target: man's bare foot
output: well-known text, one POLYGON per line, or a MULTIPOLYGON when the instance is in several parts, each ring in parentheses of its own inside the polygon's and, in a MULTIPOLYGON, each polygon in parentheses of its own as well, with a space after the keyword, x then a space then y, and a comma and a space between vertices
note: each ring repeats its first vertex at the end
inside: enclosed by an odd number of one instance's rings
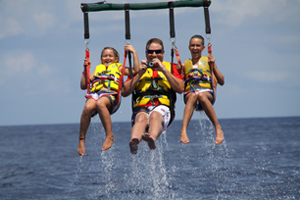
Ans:
POLYGON ((222 127, 220 127, 216 129, 216 135, 215 144, 220 145, 224 140, 223 132, 221 128, 222 127))
POLYGON ((146 141, 147 142, 150 149, 153 150, 156 148, 155 140, 148 134, 144 134, 142 137, 142 139, 146 141))
POLYGON ((85 154, 85 138, 84 137, 80 137, 79 139, 78 152, 79 155, 82 156, 85 154))
POLYGON ((114 140, 114 136, 112 135, 110 136, 106 136, 106 138, 101 149, 101 150, 105 151, 109 149, 110 149, 113 144, 114 140))
POLYGON ((139 141, 137 138, 132 138, 134 139, 131 139, 129 143, 130 149, 131 154, 137 154, 138 147, 139 141))
POLYGON ((185 131, 181 131, 180 137, 180 141, 185 144, 190 142, 189 141, 186 131, 185 133, 185 131))

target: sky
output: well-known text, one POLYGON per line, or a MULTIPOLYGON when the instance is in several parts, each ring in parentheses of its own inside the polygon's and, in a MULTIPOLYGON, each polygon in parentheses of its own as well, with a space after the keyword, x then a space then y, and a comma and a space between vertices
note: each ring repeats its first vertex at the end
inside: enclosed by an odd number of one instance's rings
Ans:
MULTIPOLYGON (((83 15, 80 7, 80 3, 93 3, 98 1, 62 0, 43 1, 39 0, 0 0, 0 122, 0 126, 48 124, 79 123, 84 104, 86 91, 80 89, 80 81, 86 45, 84 40, 83 15)), ((213 0, 209 8, 211 25, 211 39, 213 54, 219 69, 225 75, 225 85, 217 87, 217 98, 214 108, 219 119, 236 118, 271 117, 300 116, 300 108, 299 104, 300 94, 300 0, 266 0, 262 1, 244 0, 213 0)), ((117 49, 121 56, 120 62, 123 63, 124 47, 126 43, 125 37, 124 12, 120 11, 89 12, 90 34, 89 46, 92 72, 100 62, 100 54, 102 49, 107 46, 111 46, 117 49)), ((130 42, 138 53, 140 60, 145 59, 145 45, 148 39, 155 37, 162 39, 166 48, 165 60, 170 62, 169 14, 167 10, 146 10, 142 11, 130 11, 131 38, 130 42)), ((176 42, 182 62, 190 58, 188 43, 191 36, 195 34, 202 34, 206 39, 203 8, 175 8, 175 20, 176 42)), ((112 117, 113 122, 130 122, 131 114, 131 97, 122 98, 121 108, 112 117)), ((176 105, 176 120, 182 120, 184 107, 183 95, 178 94, 176 105)), ((107 0, 108 3, 136 3, 163 2, 163 0, 154 1, 146 0, 107 0)), ((199 119, 200 114, 195 112, 192 119, 199 119)), ((99 118, 95 118, 92 122, 100 122, 99 118)), ((207 50, 203 54, 207 57, 207 50)))

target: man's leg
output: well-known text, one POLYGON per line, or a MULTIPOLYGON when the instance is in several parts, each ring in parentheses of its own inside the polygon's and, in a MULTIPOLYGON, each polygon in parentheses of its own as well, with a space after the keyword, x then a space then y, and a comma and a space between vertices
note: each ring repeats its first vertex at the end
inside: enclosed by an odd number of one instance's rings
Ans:
POLYGON ((131 139, 129 143, 131 153, 134 154, 136 154, 138 149, 138 145, 142 138, 142 136, 145 132, 146 128, 148 124, 148 117, 147 113, 143 112, 141 112, 137 114, 135 118, 135 123, 131 130, 131 139))

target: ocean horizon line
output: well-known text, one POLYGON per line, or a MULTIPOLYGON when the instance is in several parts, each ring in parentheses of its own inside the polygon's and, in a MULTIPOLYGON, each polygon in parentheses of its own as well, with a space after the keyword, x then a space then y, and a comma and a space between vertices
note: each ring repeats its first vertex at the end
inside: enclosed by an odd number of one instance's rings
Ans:
MULTIPOLYGON (((219 120, 220 122, 230 120, 235 120, 258 119, 264 119, 271 118, 269 119, 280 118, 299 118, 300 116, 261 116, 259 117, 245 117, 223 118, 219 118, 219 120)), ((24 126, 41 126, 60 125, 79 125, 80 122, 79 121, 77 122, 71 122, 55 123, 51 123, 47 124, 43 123, 29 124, 16 124, 4 125, 0 125, 0 127, 12 127, 17 126, 15 127, 24 126)), ((115 123, 131 123, 130 119, 127 121, 112 121, 113 125, 115 123)), ((201 118, 204 119, 208 119, 206 115, 201 115, 201 118)), ((175 119, 172 123, 180 121, 182 121, 182 119, 175 119)), ((96 122, 91 121, 91 124, 96 123, 101 123, 100 120, 96 122)), ((191 119, 191 121, 197 121, 200 119, 191 119)))

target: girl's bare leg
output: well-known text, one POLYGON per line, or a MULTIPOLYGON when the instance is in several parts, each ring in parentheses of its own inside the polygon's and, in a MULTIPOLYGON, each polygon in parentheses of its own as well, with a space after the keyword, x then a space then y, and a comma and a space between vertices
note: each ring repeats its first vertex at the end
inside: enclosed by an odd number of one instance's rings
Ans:
POLYGON ((80 126, 80 133, 79 137, 78 154, 80 155, 84 155, 85 153, 85 137, 91 120, 91 116, 94 111, 95 111, 96 107, 96 101, 92 99, 88 99, 84 107, 83 111, 81 115, 80 126))
POLYGON ((194 111, 194 104, 196 103, 197 99, 197 95, 194 93, 188 93, 186 97, 186 105, 184 111, 183 119, 182 123, 182 127, 180 135, 180 141, 183 143, 189 143, 189 139, 187 135, 187 128, 194 111))
POLYGON ((114 136, 112 130, 112 125, 110 113, 108 109, 110 108, 111 104, 110 100, 106 97, 101 97, 97 102, 97 110, 101 121, 106 133, 106 138, 103 144, 102 149, 104 151, 110 149, 113 144, 114 140, 114 136))
POLYGON ((212 95, 208 92, 201 92, 199 93, 198 94, 198 99, 203 109, 210 120, 213 124, 215 128, 216 132, 215 144, 219 145, 224 141, 224 137, 222 129, 219 123, 214 109, 212 104, 211 103, 210 99, 212 99, 212 95))

